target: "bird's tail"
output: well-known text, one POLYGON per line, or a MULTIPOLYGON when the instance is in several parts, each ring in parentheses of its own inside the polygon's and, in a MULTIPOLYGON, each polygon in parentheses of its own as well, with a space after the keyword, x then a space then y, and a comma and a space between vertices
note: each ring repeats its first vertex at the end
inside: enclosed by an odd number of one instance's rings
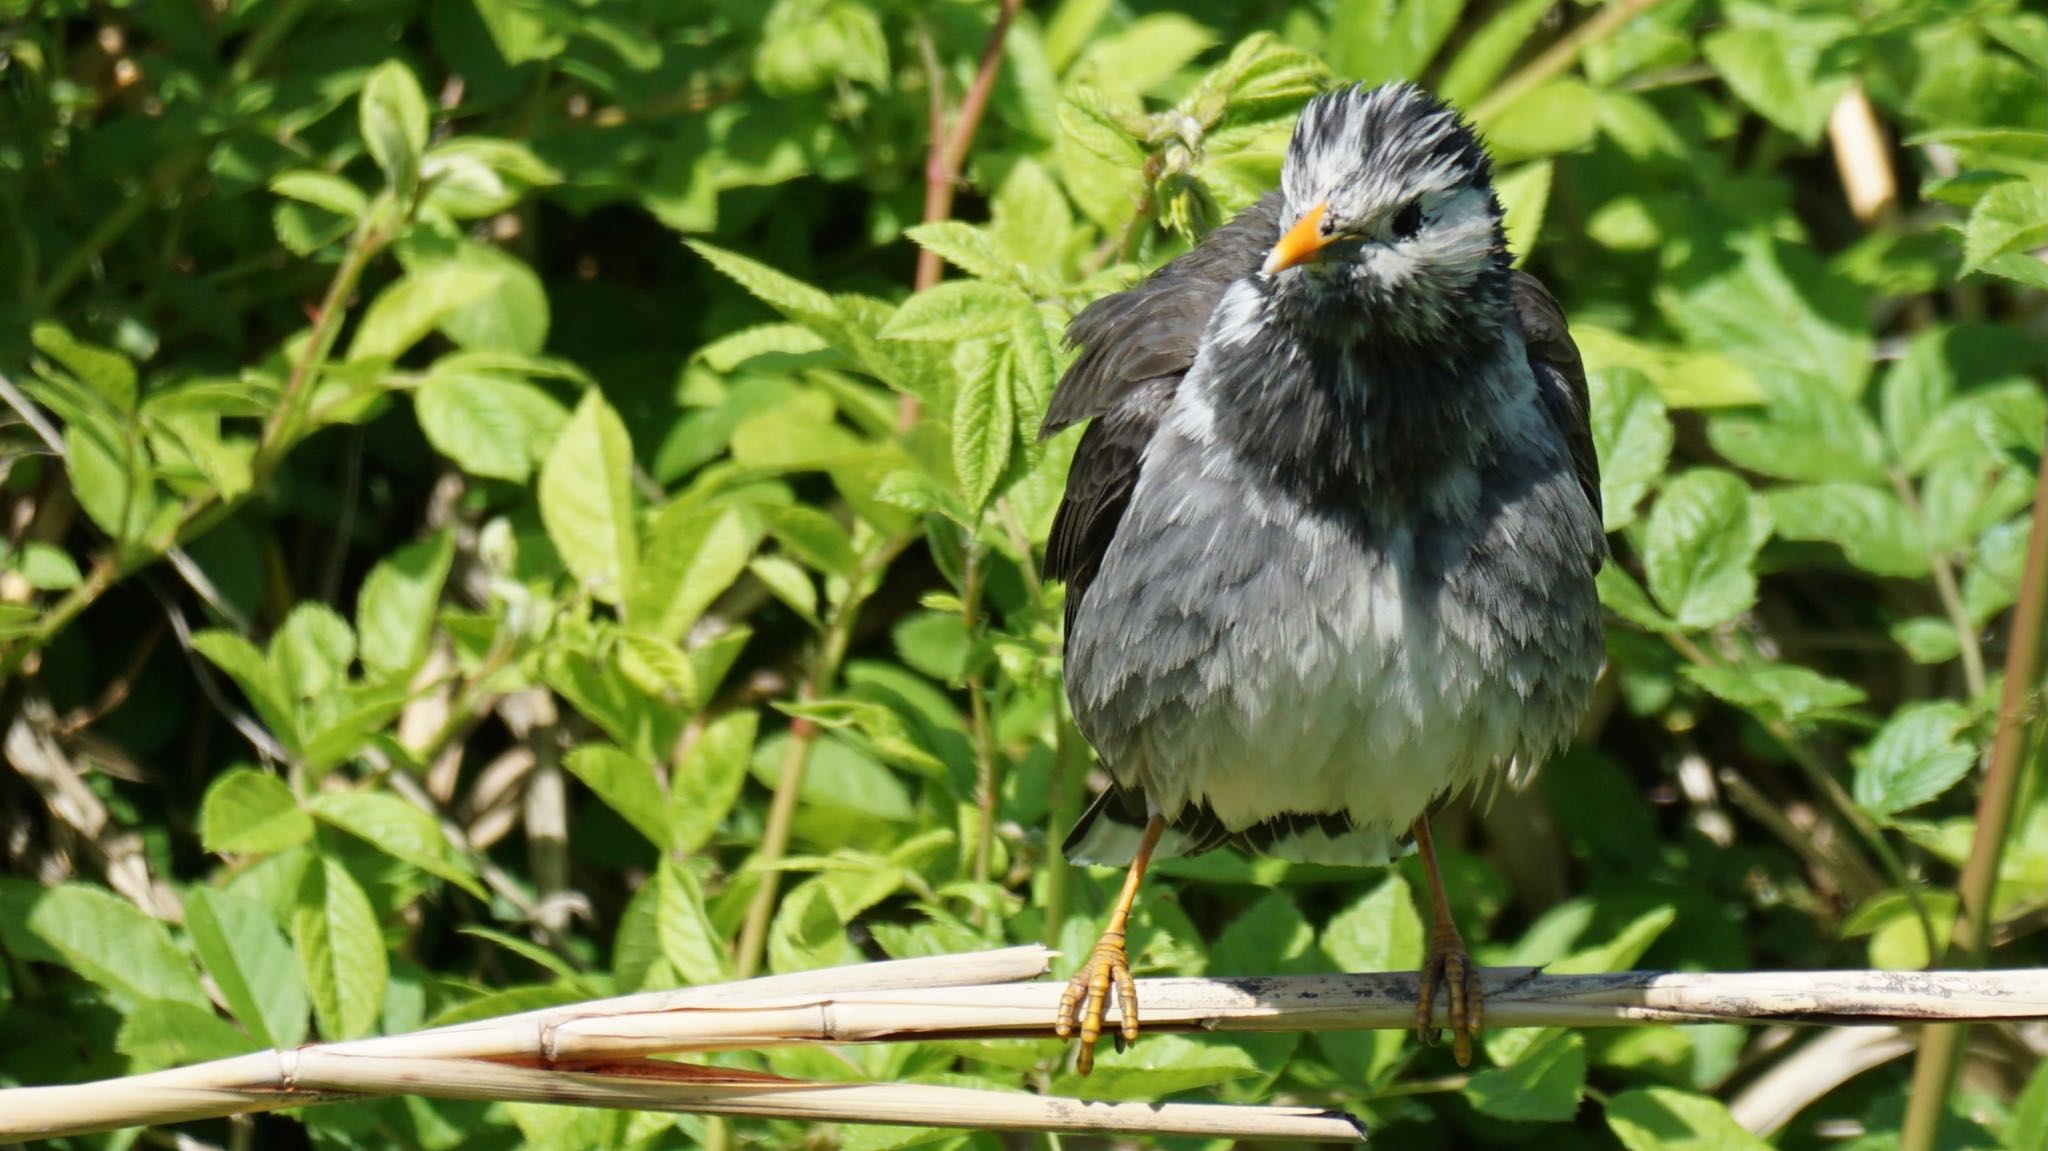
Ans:
MULTIPOLYGON (((1296 862, 1340 866, 1379 866, 1407 852, 1394 828, 1354 825, 1346 813, 1293 813, 1277 816, 1236 832, 1227 829, 1207 803, 1190 803, 1170 823, 1153 855, 1155 859, 1197 855, 1230 843, 1248 852, 1296 862)), ((1063 856, 1077 864, 1123 867, 1132 863, 1149 817, 1149 806, 1141 792, 1114 785, 1099 794, 1077 821, 1062 845, 1063 856)))

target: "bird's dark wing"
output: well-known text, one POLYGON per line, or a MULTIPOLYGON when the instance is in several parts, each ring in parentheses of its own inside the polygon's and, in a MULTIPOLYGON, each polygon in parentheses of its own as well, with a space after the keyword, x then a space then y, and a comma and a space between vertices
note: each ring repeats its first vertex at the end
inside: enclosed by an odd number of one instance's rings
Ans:
POLYGON ((1515 271, 1512 282, 1512 297, 1540 398, 1547 415, 1568 446, 1577 480, 1597 515, 1602 511, 1598 462, 1591 430, 1588 388, 1582 360, 1571 336, 1561 307, 1540 281, 1525 272, 1515 271))
POLYGON ((1280 235, 1281 195, 1272 192, 1134 287, 1092 303, 1072 320, 1066 338, 1080 353, 1055 390, 1041 429, 1041 438, 1093 417, 1078 446, 1048 543, 1045 574, 1067 582, 1067 617, 1069 625, 1111 542, 1135 485, 1143 453, 1182 378, 1193 364, 1207 320, 1231 282, 1254 273, 1280 235))

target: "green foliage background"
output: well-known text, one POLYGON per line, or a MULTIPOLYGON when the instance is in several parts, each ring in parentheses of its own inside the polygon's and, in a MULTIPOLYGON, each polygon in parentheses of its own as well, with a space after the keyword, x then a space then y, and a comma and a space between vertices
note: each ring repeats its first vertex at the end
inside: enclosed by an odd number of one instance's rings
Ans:
MULTIPOLYGON (((1065 868, 1054 851, 1092 769, 1058 694, 1060 593, 1036 567, 1074 437, 1035 441, 1071 313, 1171 255, 1273 183, 1293 112, 1334 80, 1417 76, 1473 113, 1496 153, 1515 246, 1565 301, 1589 365, 1611 543, 1609 673, 1579 745, 1527 793, 1441 819, 1458 913, 1481 961, 1569 970, 1923 967, 1953 918, 2042 445, 2048 178, 2048 19, 2007 0, 1675 0, 1602 6, 1540 0, 1065 0, 1027 5, 1010 32, 949 221, 921 224, 933 104, 952 122, 995 18, 980 0, 419 0, 36 3, 0 2, 0 357, 11 415, 0 432, 7 517, 0 608, 7 769, 0 772, 0 1083, 51 1083, 764 971, 1041 941, 1084 955, 1117 877, 1065 868), (1832 156, 1872 127, 1898 203, 1859 219, 1832 156), (909 296, 919 245, 951 265, 939 287, 909 296)), ((1731 1026, 1491 1033, 1472 1075, 1402 1033, 1148 1038, 1081 1081, 1051 1041, 775 1051, 730 1061, 810 1078, 968 1083, 1104 1097, 1291 1098, 1359 1111, 1382 1147, 1757 1148, 1724 1105, 1801 1050, 1731 1026)), ((1143 972, 1221 974, 1411 967, 1421 955, 1414 868, 1346 873, 1221 854, 1159 867, 1134 929, 1143 972)), ((259 1120, 262 1144, 372 1147, 1011 1146, 969 1133, 827 1129, 405 1100, 259 1120)), ((1944 1145, 2039 1151, 2048 1083, 2009 1032, 1980 1045, 1944 1145)), ((1996 901, 1998 963, 2048 961, 2048 813, 2037 769, 2023 789, 1996 901)), ((1774 1145, 1891 1147, 1906 1093, 1906 1061, 1832 1079, 1774 1145)))

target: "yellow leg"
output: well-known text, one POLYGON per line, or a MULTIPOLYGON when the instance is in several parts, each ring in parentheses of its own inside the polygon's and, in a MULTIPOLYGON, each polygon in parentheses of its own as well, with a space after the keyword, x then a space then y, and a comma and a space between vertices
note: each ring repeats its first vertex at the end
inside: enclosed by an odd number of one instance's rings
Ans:
POLYGON ((1412 831, 1425 871, 1433 913, 1433 923, 1420 976, 1416 1026, 1424 1043, 1435 1044, 1438 1032, 1433 1019, 1437 989, 1441 986, 1446 994, 1455 1059, 1460 1068, 1470 1065, 1473 1041, 1483 1025, 1483 1000, 1477 968, 1470 959, 1447 902, 1426 814, 1415 821, 1412 831))
POLYGON ((1075 1065, 1082 1076, 1092 1072, 1094 1047, 1101 1034, 1112 982, 1120 1005, 1120 1034, 1125 1043, 1135 1042, 1139 1028, 1137 999, 1126 947, 1126 928, 1145 872, 1166 824, 1157 814, 1150 819, 1104 931, 1086 963, 1075 973, 1061 996, 1054 1027, 1059 1038, 1066 1039, 1075 1033, 1078 1014, 1080 1046, 1075 1065))

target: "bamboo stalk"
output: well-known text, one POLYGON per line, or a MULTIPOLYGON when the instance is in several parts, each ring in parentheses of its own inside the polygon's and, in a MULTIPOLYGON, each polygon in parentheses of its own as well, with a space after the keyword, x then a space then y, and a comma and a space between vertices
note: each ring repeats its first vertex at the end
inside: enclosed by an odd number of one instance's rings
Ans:
MULTIPOLYGON (((191 1120, 374 1095, 405 1093, 447 1098, 523 1100, 799 1119, 1070 1132, 1184 1134, 1245 1138, 1354 1139, 1350 1119, 1315 1110, 1180 1104, 1093 1104, 1071 1099, 915 1085, 836 1085, 646 1060, 650 1054, 792 1045, 963 1039, 1048 1039, 1059 985, 1015 982, 1044 974, 1050 952, 1027 946, 989 952, 872 964, 569 1005, 404 1035, 265 1052, 93 1084, 0 1090, 0 1140, 191 1120)), ((1549 976, 1525 967, 1483 972, 1491 1026, 1603 1026, 1721 1021, 1774 1021, 1850 1025, 1905 1021, 2048 1019, 2048 969, 1972 972, 1639 973, 1549 976)), ((1405 973, 1139 981, 1147 1031, 1242 1031, 1404 1029, 1412 1026, 1417 976, 1405 973)))

